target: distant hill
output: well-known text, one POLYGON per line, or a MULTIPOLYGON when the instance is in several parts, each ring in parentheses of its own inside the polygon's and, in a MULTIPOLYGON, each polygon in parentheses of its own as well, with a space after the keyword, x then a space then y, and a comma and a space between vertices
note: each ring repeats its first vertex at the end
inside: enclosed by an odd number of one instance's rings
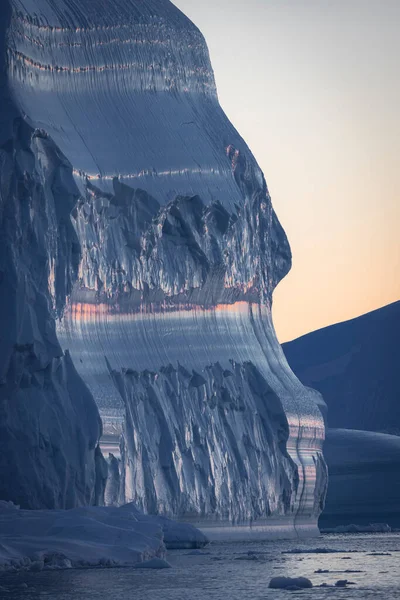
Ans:
POLYGON ((321 528, 352 524, 365 525, 372 523, 386 523, 393 527, 400 528, 400 437, 372 432, 341 429, 327 429, 324 448, 324 454, 329 470, 329 482, 325 508, 318 522, 321 528))
POLYGON ((283 345, 283 350, 292 369, 301 381, 306 385, 319 390, 328 406, 328 425, 332 428, 341 428, 390 433, 400 435, 400 301, 399 301, 354 319, 318 330, 283 345))

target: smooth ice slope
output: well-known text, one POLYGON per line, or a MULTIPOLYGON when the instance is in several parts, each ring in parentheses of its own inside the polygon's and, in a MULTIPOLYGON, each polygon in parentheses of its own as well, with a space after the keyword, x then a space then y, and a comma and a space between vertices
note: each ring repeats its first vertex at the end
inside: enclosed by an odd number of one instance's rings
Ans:
MULTIPOLYGON (((167 0, 96 2, 89 0, 12 0, 12 16, 7 39, 10 83, 18 108, 33 129, 51 138, 69 165, 59 186, 80 194, 70 214, 79 246, 77 280, 58 310, 57 334, 63 348, 70 350, 75 366, 96 399, 106 420, 120 410, 125 418, 120 477, 121 493, 112 488, 112 497, 133 500, 146 510, 200 523, 225 536, 233 528, 246 536, 257 530, 289 535, 317 532, 316 521, 322 505, 327 482, 322 452, 324 425, 318 406, 318 394, 303 387, 290 371, 274 333, 271 318, 272 290, 290 268, 290 247, 274 212, 264 177, 249 150, 220 108, 206 44, 199 30, 167 0)), ((57 310, 58 301, 51 269, 47 282, 57 310)), ((46 183, 47 171, 42 161, 38 166, 46 183)))
POLYGON ((44 569, 93 567, 94 566, 122 566, 135 565, 151 559, 165 557, 165 548, 198 548, 207 544, 207 540, 203 534, 190 525, 178 524, 163 518, 146 516, 132 505, 126 505, 119 508, 103 507, 82 507, 69 510, 34 511, 21 510, 13 504, 0 501, 0 569, 23 569, 37 571, 44 569))

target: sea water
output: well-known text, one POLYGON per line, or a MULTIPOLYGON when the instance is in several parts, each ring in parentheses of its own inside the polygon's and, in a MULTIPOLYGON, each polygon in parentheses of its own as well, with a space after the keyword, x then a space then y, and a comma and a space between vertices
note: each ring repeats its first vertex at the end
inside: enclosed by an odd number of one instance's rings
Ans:
POLYGON ((262 600, 283 599, 298 597, 316 600, 366 600, 371 599, 400 600, 400 533, 326 535, 313 540, 264 542, 260 543, 213 543, 201 551, 168 551, 167 558, 172 568, 160 570, 144 570, 129 568, 110 568, 86 570, 72 570, 32 573, 11 573, 0 575, 0 598, 18 600, 48 599, 53 600, 262 600), (271 578, 276 576, 308 577, 315 587, 295 592, 268 588, 271 578), (344 588, 336 587, 318 587, 324 583, 334 586, 337 581, 344 579, 354 583, 344 588))

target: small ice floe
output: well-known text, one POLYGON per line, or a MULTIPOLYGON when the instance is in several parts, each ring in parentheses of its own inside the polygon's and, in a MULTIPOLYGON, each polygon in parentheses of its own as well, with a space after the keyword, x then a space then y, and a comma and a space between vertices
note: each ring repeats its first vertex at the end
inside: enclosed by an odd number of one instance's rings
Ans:
POLYGON ((171 566, 166 560, 159 558, 155 558, 135 564, 134 567, 136 569, 160 569, 171 568, 171 566))
POLYGON ((335 587, 342 587, 340 588, 346 587, 349 585, 355 585, 355 583, 347 580, 339 580, 335 582, 335 587))
POLYGON ((205 552, 198 549, 195 549, 185 554, 187 556, 206 556, 212 554, 209 552, 205 552))
POLYGON ((346 570, 342 572, 349 574, 347 573, 362 573, 366 571, 359 570, 353 569, 355 570, 350 569, 346 569, 346 570))
POLYGON ((282 554, 311 554, 309 553, 318 554, 341 553, 352 553, 359 552, 356 550, 349 550, 329 548, 325 548, 321 547, 322 548, 296 548, 288 550, 282 551, 282 554))
POLYGON ((319 569, 315 571, 314 572, 314 573, 319 574, 325 574, 331 572, 327 569, 319 569))
POLYGON ((343 573, 347 574, 352 573, 362 573, 366 571, 358 570, 347 569, 345 570, 336 570, 332 571, 328 569, 319 569, 313 572, 317 574, 336 573, 343 573))
POLYGON ((269 588, 276 589, 282 589, 294 591, 306 588, 312 588, 313 586, 312 582, 308 578, 302 577, 297 577, 293 578, 289 577, 278 576, 271 579, 269 584, 269 588))
POLYGON ((345 588, 349 585, 355 585, 355 583, 347 580, 338 580, 334 585, 330 584, 329 584, 325 582, 319 585, 318 587, 325 588, 335 588, 333 587, 340 588, 345 588))

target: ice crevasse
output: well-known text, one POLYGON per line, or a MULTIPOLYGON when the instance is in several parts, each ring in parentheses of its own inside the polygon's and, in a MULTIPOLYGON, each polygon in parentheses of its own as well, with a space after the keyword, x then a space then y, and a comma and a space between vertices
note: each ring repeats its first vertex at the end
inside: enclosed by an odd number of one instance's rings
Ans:
POLYGON ((288 366, 274 332, 271 315, 273 289, 290 269, 291 255, 286 236, 274 212, 265 179, 249 149, 220 107, 205 39, 189 19, 167 0, 10 0, 5 38, 8 86, 35 180, 56 206, 68 204, 68 228, 54 225, 55 241, 47 248, 46 287, 60 347, 69 351, 74 367, 97 402, 109 442, 117 436, 120 446, 108 495, 111 503, 131 501, 146 512, 177 518, 200 526, 211 537, 245 537, 269 534, 286 536, 315 534, 325 492, 327 475, 322 453, 324 432, 320 394, 301 385, 288 366))

